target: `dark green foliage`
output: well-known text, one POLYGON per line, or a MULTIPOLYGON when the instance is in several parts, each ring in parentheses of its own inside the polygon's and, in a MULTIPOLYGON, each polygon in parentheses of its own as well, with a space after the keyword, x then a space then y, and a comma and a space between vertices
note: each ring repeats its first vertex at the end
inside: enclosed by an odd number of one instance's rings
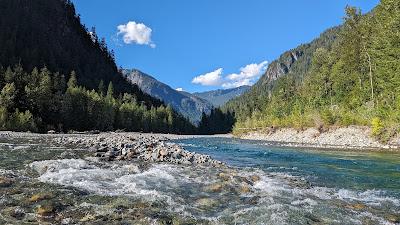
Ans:
POLYGON ((186 133, 190 134, 196 132, 196 128, 188 121, 174 112, 170 107, 148 107, 142 103, 138 103, 134 95, 126 93, 119 99, 114 98, 113 84, 110 81, 106 96, 94 90, 90 91, 77 84, 76 73, 72 72, 66 86, 64 77, 58 73, 53 74, 45 67, 40 70, 34 68, 31 73, 25 73, 19 64, 12 69, 1 70, 0 78, 8 77, 4 85, 0 86, 0 130, 31 131, 44 132, 51 129, 62 131, 74 130, 78 131, 93 130, 108 131, 120 129, 128 131, 134 131, 172 133, 186 133), (19 73, 25 75, 20 78, 19 73))
POLYGON ((261 111, 266 108, 273 95, 273 90, 277 83, 276 81, 283 76, 292 76, 296 84, 302 83, 311 66, 311 62, 316 49, 323 47, 330 49, 341 27, 335 27, 324 32, 321 36, 310 43, 301 45, 298 47, 282 54, 279 59, 271 62, 266 72, 254 86, 247 92, 237 98, 233 99, 222 108, 234 111, 236 116, 239 121, 245 120, 255 112, 261 111))
MULTIPOLYGON (((91 30, 92 34, 81 23, 79 15, 77 14, 73 5, 69 0, 0 0, 0 64, 6 67, 18 64, 27 71, 31 71, 35 68, 41 68, 45 66, 52 71, 57 71, 61 74, 67 74, 67 81, 71 71, 76 71, 77 84, 85 87, 90 90, 98 88, 100 82, 107 83, 112 82, 114 86, 115 94, 131 93, 137 96, 138 101, 144 101, 147 106, 153 106, 157 107, 163 105, 160 101, 142 93, 138 87, 127 82, 118 69, 115 63, 113 53, 109 51, 105 43, 104 39, 100 40, 94 29, 91 30)), ((18 81, 15 84, 18 90, 23 90, 18 85, 18 81)))
POLYGON ((0 67, 0 129, 44 132, 51 129, 62 131, 75 130, 88 130, 97 129, 103 131, 122 129, 130 131, 192 133, 196 130, 187 120, 164 106, 162 102, 145 94, 135 85, 131 85, 123 76, 116 66, 113 52, 108 50, 104 39, 99 40, 94 27, 90 32, 82 25, 71 1, 67 0, 0 0, 0 67), (104 85, 108 85, 107 93, 104 85), (49 71, 59 71, 53 74, 49 71), (63 74, 68 74, 66 78, 63 74))
MULTIPOLYGON (((400 2, 395 0, 382 0, 380 4, 371 12, 363 16, 357 8, 347 7, 344 22, 340 29, 336 29, 336 38, 324 38, 327 32, 309 46, 308 51, 301 50, 303 46, 290 52, 298 57, 296 62, 283 65, 290 65, 285 73, 281 73, 275 80, 271 72, 277 64, 273 62, 265 75, 248 94, 229 103, 226 107, 234 110, 237 114, 236 130, 270 126, 287 126, 300 128, 306 126, 324 126, 337 125, 341 126, 358 125, 372 125, 374 135, 379 136, 381 140, 387 140, 400 130, 400 2), (308 60, 299 60, 306 55, 308 55, 308 60), (312 44, 321 43, 311 48, 312 44), (329 41, 321 41, 322 38, 329 41)), ((281 57, 278 62, 284 62, 281 57)))
POLYGON ((234 114, 229 111, 225 112, 218 108, 216 108, 211 111, 210 115, 203 114, 198 128, 198 132, 201 134, 223 134, 230 133, 232 130, 233 125, 235 122, 234 114))

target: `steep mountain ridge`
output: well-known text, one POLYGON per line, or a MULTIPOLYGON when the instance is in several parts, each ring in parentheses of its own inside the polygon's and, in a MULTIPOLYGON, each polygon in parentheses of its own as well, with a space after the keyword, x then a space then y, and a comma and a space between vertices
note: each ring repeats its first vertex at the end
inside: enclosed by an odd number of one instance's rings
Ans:
POLYGON ((109 51, 104 40, 97 37, 94 27, 90 32, 81 22, 80 17, 77 13, 74 6, 70 0, 37 0, 33 1, 29 0, 0 0, 0 43, 0 64, 4 67, 12 66, 19 64, 27 71, 31 72, 34 67, 41 68, 45 66, 51 71, 58 72, 65 75, 68 81, 71 71, 75 71, 78 83, 89 89, 97 89, 100 82, 103 81, 105 85, 112 81, 116 93, 133 93, 141 101, 145 101, 147 105, 159 105, 162 103, 144 94, 136 87, 127 82, 119 72, 114 60, 114 55, 112 51, 109 51))
POLYGON ((290 74, 292 74, 297 82, 302 82, 306 73, 309 71, 313 55, 318 48, 323 47, 328 49, 331 48, 341 28, 342 27, 333 27, 335 28, 328 29, 317 38, 308 44, 303 44, 282 54, 279 58, 270 63, 265 73, 251 89, 242 95, 227 102, 223 107, 226 110, 234 111, 237 118, 244 118, 252 114, 253 111, 262 110, 266 102, 265 100, 271 97, 271 92, 277 80, 281 77, 290 74))
POLYGON ((144 92, 162 101, 167 105, 171 105, 174 110, 175 110, 185 117, 189 119, 192 123, 197 125, 200 121, 203 113, 210 114, 211 110, 213 107, 210 103, 203 99, 191 94, 186 92, 182 92, 178 91, 163 83, 157 80, 153 77, 138 70, 135 69, 131 70, 123 70, 123 73, 127 80, 136 85, 144 92))

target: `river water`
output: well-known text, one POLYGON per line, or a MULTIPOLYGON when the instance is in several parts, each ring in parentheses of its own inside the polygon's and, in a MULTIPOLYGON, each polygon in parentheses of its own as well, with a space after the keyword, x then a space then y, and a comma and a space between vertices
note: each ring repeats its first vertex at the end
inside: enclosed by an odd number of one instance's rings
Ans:
POLYGON ((328 151, 279 147, 258 141, 246 141, 228 138, 199 138, 175 141, 180 144, 187 150, 210 155, 214 158, 224 162, 228 166, 219 168, 185 166, 166 164, 150 164, 138 162, 100 162, 84 149, 71 149, 52 146, 48 141, 39 139, 0 139, 0 223, 23 224, 55 224, 59 223, 70 224, 400 224, 400 153, 371 152, 365 153, 360 152, 328 151))

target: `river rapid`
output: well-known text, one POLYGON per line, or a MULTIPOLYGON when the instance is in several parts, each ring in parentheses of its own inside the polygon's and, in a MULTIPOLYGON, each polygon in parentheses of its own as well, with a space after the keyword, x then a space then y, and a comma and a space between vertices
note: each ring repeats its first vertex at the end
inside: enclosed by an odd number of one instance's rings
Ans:
POLYGON ((400 224, 400 153, 370 152, 299 149, 275 146, 262 141, 246 141, 229 138, 197 138, 171 141, 179 144, 187 150, 208 155, 225 163, 226 167, 216 167, 181 165, 162 163, 148 163, 137 161, 104 162, 93 157, 93 153, 83 149, 52 146, 48 140, 24 138, 0 138, 0 224, 186 224, 400 224))

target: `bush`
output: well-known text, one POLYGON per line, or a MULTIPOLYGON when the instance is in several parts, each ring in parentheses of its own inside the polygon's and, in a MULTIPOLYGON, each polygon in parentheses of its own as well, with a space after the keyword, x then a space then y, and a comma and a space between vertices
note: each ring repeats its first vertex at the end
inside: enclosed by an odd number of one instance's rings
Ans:
POLYGON ((15 113, 12 116, 10 127, 12 130, 19 131, 37 131, 36 126, 32 113, 28 110, 24 112, 19 112, 18 108, 15 113))
POLYGON ((324 123, 324 124, 328 125, 332 125, 336 123, 337 118, 336 117, 332 111, 333 110, 326 109, 321 112, 321 117, 324 123))
POLYGON ((380 118, 376 117, 374 118, 373 118, 371 122, 372 134, 373 136, 378 137, 383 133, 384 129, 384 125, 380 118))

